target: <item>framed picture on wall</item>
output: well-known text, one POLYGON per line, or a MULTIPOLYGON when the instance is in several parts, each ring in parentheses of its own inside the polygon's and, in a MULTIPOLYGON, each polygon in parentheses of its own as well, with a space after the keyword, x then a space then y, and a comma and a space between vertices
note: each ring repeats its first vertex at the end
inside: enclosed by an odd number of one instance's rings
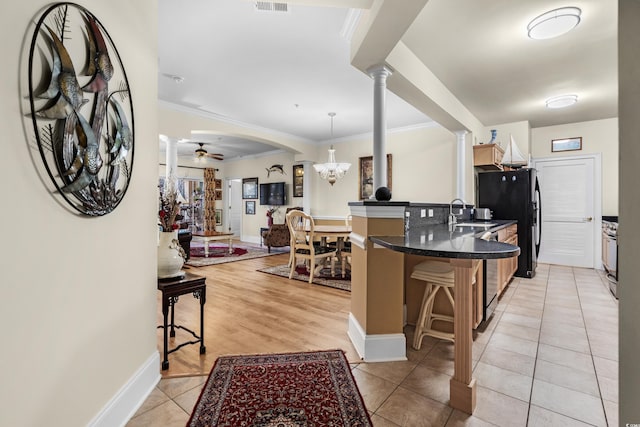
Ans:
POLYGON ((293 165, 293 197, 303 197, 304 193, 303 191, 304 177, 304 169, 303 165, 293 165))
POLYGON ((216 209, 215 212, 215 222, 216 226, 221 226, 222 224, 222 209, 216 209))
MULTIPOLYGON (((373 156, 359 157, 359 199, 364 200, 369 199, 372 194, 374 194, 373 183, 373 156)), ((392 187, 392 155, 387 153, 387 186, 391 191, 392 187)))
POLYGON ((215 179, 215 189, 222 189, 222 180, 220 179, 215 179))
POLYGON ((250 215, 255 215, 255 207, 256 202, 254 201, 246 201, 245 204, 245 214, 250 215))
POLYGON ((551 151, 554 152, 571 151, 582 150, 582 137, 571 137, 573 138, 556 139, 552 140, 552 144, 551 151))
POLYGON ((242 181, 242 199, 258 199, 258 178, 256 177, 254 178, 244 178, 242 181))
POLYGON ((219 190, 215 190, 215 194, 216 200, 222 200, 223 196, 222 191, 220 188, 219 190))

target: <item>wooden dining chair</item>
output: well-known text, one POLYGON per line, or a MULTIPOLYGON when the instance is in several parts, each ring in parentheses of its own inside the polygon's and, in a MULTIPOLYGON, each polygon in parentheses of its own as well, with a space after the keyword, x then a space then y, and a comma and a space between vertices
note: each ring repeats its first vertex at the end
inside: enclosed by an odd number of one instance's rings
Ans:
POLYGON ((289 231, 288 222, 286 216, 290 211, 295 210, 303 211, 303 207, 291 207, 286 209, 285 218, 285 225, 287 229, 289 235, 289 239, 290 253, 289 260, 287 266, 290 268, 293 263, 294 259, 293 255, 294 255, 293 245, 294 247, 294 239, 293 237, 289 231))
MULTIPOLYGON (((334 263, 339 262, 341 266, 341 274, 342 278, 345 278, 347 265, 351 266, 351 243, 348 237, 343 239, 341 238, 327 242, 327 246, 337 250, 337 256, 332 260, 331 269, 331 275, 335 277, 335 272, 334 263), (339 246, 339 240, 343 240, 340 248, 339 246)), ((351 227, 352 215, 348 215, 345 219, 345 226, 351 227)))
MULTIPOLYGON (((344 279, 346 275, 347 266, 351 267, 351 242, 348 237, 344 239, 340 253, 341 269, 341 275, 344 279)), ((345 219, 345 225, 351 228, 352 224, 352 215, 348 215, 345 219)))
POLYGON ((293 274, 297 266, 298 260, 305 260, 305 266, 308 262, 309 276, 309 283, 312 283, 316 268, 316 264, 320 267, 320 261, 331 261, 336 255, 336 249, 323 246, 314 241, 314 229, 315 225, 312 217, 302 211, 292 210, 286 214, 286 221, 289 228, 291 239, 291 253, 292 259, 289 279, 293 278, 293 274))

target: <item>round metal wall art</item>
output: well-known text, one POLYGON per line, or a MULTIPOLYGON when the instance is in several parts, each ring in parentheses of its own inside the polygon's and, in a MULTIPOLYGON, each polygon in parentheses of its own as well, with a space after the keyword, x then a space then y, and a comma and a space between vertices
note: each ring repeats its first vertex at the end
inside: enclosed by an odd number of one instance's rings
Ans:
POLYGON ((101 216, 113 211, 123 199, 129 184, 133 168, 134 140, 133 108, 128 80, 119 55, 106 29, 90 11, 74 3, 56 3, 47 9, 37 22, 30 46, 28 67, 29 115, 33 124, 37 146, 45 168, 59 195, 77 211, 90 216, 101 216))

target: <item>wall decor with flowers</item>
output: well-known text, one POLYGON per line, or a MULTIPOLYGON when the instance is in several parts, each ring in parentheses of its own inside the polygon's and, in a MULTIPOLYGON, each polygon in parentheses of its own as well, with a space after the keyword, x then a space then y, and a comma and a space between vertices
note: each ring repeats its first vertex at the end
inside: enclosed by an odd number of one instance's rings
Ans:
POLYGON ((180 217, 180 203, 177 199, 177 191, 164 191, 160 193, 159 207, 160 206, 158 215, 159 221, 160 231, 168 232, 179 229, 177 221, 180 217))
POLYGON ((44 168, 52 184, 51 192, 60 196, 77 211, 88 216, 101 216, 113 211, 123 199, 132 176, 134 147, 134 119, 130 88, 123 64, 113 42, 105 28, 95 16, 85 8, 73 3, 54 3, 47 8, 35 24, 29 51, 27 86, 21 86, 22 98, 30 103, 25 109, 25 127, 28 141, 36 143, 44 168))
POLYGON ((273 206, 269 208, 268 208, 266 212, 267 220, 267 224, 270 228, 273 224, 273 218, 274 214, 278 212, 279 208, 277 206, 273 206))

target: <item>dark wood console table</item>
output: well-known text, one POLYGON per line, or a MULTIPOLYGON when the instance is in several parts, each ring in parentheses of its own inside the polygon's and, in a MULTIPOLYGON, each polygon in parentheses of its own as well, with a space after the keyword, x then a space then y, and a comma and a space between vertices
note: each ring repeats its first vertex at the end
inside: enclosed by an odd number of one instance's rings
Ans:
POLYGON ((204 343, 204 306, 206 302, 206 288, 205 277, 199 276, 186 272, 184 278, 158 279, 157 289, 162 292, 162 301, 163 325, 158 326, 158 328, 163 328, 163 355, 162 370, 166 370, 169 366, 168 355, 186 345, 195 344, 200 343, 200 354, 204 354, 206 350, 204 343), (184 295, 192 292, 193 297, 200 300, 200 334, 199 336, 193 331, 181 325, 175 325, 174 318, 175 305, 180 295, 184 295), (171 337, 175 337, 175 328, 182 329, 192 334, 196 339, 191 341, 185 342, 170 350, 168 348, 168 333, 171 337), (168 322, 169 309, 171 309, 171 314, 170 325, 168 322))

